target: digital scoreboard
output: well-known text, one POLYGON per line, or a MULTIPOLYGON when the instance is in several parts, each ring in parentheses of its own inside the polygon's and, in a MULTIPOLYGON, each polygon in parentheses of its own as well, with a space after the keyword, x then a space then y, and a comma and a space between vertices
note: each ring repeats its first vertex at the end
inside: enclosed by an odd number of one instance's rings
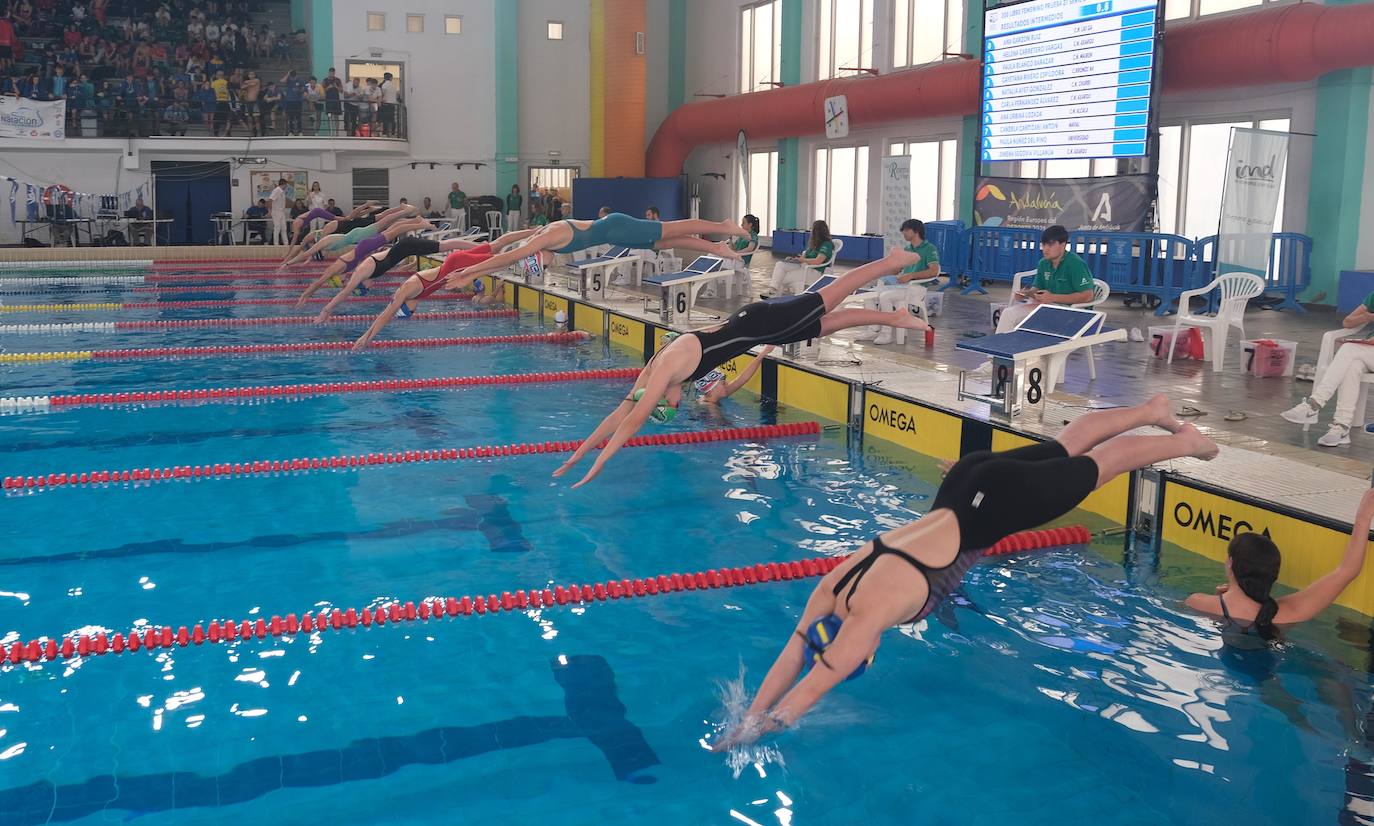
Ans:
POLYGON ((1158 0, 1030 0, 985 10, 980 145, 982 162, 1005 161, 1142 157, 1147 155, 1154 97, 1161 4, 1158 0))

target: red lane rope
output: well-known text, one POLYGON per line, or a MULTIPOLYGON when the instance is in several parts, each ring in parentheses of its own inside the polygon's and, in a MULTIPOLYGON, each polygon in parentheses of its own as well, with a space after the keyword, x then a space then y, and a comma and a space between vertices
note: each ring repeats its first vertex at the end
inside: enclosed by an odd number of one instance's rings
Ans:
MULTIPOLYGON (((450 461, 536 454, 556 454, 573 452, 581 446, 582 440, 477 447, 413 450, 396 453, 377 453, 210 464, 205 465, 81 472, 5 477, 0 487, 7 490, 83 486, 122 482, 142 482, 261 475, 284 472, 327 470, 440 461, 450 461)), ((821 429, 817 421, 704 431, 679 432, 635 437, 626 441, 625 447, 695 444, 819 434, 821 429)))
MULTIPOLYGON (((144 293, 156 292, 161 294, 174 293, 220 292, 237 291, 301 291, 300 285, 294 284, 227 285, 218 286, 201 284, 190 286, 160 285, 136 287, 130 288, 129 292, 144 293)), ((386 281, 372 281, 367 284, 369 290, 376 288, 394 288, 405 282, 388 280, 386 281)))
MULTIPOLYGON (((283 316, 277 317, 234 318, 176 320, 145 320, 112 322, 115 330, 183 329, 190 328, 224 328, 258 326, 290 326, 319 324, 315 316, 283 316)), ((432 320, 459 320, 519 317, 519 310, 502 310, 416 313, 411 319, 432 320)), ((371 323, 376 317, 369 315, 337 315, 328 317, 325 323, 371 323)))
MULTIPOLYGON (((141 649, 156 649, 277 637, 412 622, 550 608, 670 594, 676 592, 749 586, 825 576, 850 557, 846 555, 712 569, 685 574, 675 573, 642 578, 628 578, 590 584, 557 585, 459 597, 427 597, 417 601, 391 602, 373 607, 328 608, 240 621, 214 620, 204 624, 136 628, 125 634, 120 632, 77 635, 65 633, 0 647, 0 661, 12 664, 136 652, 141 649)), ((1027 550, 1079 544, 1091 541, 1091 534, 1082 526, 1023 532, 1007 538, 1027 550)))
MULTIPOLYGON (((126 360, 175 356, 238 355, 336 351, 352 349, 352 341, 333 342, 306 342, 275 344, 188 346, 180 347, 104 350, 92 350, 89 357, 93 359, 114 360, 126 360)), ((409 339, 370 342, 369 349, 404 349, 499 344, 573 343, 591 338, 587 333, 565 333, 409 339)))
MULTIPOLYGON (((239 306, 285 306, 297 304, 297 298, 264 298, 260 299, 196 300, 124 302, 119 305, 120 309, 159 309, 170 308, 193 309, 225 308, 239 306)), ((348 296, 344 301, 363 303, 390 303, 391 295, 367 296, 348 296)), ((472 295, 435 293, 429 299, 471 300, 472 295)), ((312 304, 326 304, 331 298, 309 298, 303 303, 312 304)))
POLYGON ((143 279, 146 284, 163 285, 177 285, 204 284, 208 282, 231 281, 284 281, 303 282, 315 280, 320 276, 322 270, 295 273, 269 273, 237 272, 225 274, 205 275, 183 275, 147 276, 143 279))
POLYGON ((472 376, 323 383, 295 385, 246 386, 242 387, 132 391, 113 393, 62 395, 46 397, 51 407, 101 406, 186 401, 200 402, 272 397, 306 397, 342 394, 460 388, 496 385, 515 385, 607 379, 632 379, 639 374, 640 368, 619 368, 571 372, 555 372, 503 375, 472 376))

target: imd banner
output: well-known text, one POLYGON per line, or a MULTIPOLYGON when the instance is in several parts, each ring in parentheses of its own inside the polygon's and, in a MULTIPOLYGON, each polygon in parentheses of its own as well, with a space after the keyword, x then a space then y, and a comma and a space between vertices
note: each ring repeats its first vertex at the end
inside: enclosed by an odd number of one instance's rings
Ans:
POLYGON ((66 101, 45 102, 22 98, 0 96, 0 138, 11 138, 61 139, 65 137, 66 101))
POLYGON ((1102 178, 1034 179, 980 177, 975 196, 974 225, 1040 229, 1060 224, 1071 231, 1141 232, 1146 230, 1146 218, 1155 193, 1156 181, 1154 175, 1123 175, 1102 178))
POLYGON ((1224 179, 1216 258, 1216 276, 1238 271, 1266 277, 1268 272, 1272 236, 1285 171, 1289 133, 1239 127, 1233 128, 1224 179))
POLYGON ((882 158, 882 180, 881 184, 882 210, 882 227, 885 249, 899 248, 905 243, 900 231, 901 224, 912 216, 912 206, 910 172, 910 155, 886 156, 882 158))

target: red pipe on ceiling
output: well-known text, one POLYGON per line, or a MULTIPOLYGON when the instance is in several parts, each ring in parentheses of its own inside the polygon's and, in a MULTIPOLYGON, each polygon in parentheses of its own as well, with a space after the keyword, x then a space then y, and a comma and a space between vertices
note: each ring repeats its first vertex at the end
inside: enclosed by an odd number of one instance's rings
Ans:
MULTIPOLYGON (((653 177, 676 177, 693 148, 706 143, 732 143, 740 129, 753 141, 823 134, 822 105, 827 97, 846 95, 851 127, 862 128, 898 121, 976 114, 978 108, 981 62, 949 61, 874 77, 862 76, 822 81, 683 105, 674 110, 658 128, 646 153, 646 175, 653 177)), ((1336 70, 1374 65, 1374 3, 1335 6, 1304 4, 1265 7, 1251 12, 1169 24, 1164 36, 1162 89, 1165 93, 1304 82, 1336 70)))

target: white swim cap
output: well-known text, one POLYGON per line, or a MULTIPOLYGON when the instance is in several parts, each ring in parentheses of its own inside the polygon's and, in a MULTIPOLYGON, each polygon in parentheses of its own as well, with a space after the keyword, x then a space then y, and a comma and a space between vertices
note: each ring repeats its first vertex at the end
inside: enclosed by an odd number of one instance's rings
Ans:
POLYGON ((557 324, 566 324, 568 320, 567 312, 560 310, 555 313, 554 319, 557 324))

